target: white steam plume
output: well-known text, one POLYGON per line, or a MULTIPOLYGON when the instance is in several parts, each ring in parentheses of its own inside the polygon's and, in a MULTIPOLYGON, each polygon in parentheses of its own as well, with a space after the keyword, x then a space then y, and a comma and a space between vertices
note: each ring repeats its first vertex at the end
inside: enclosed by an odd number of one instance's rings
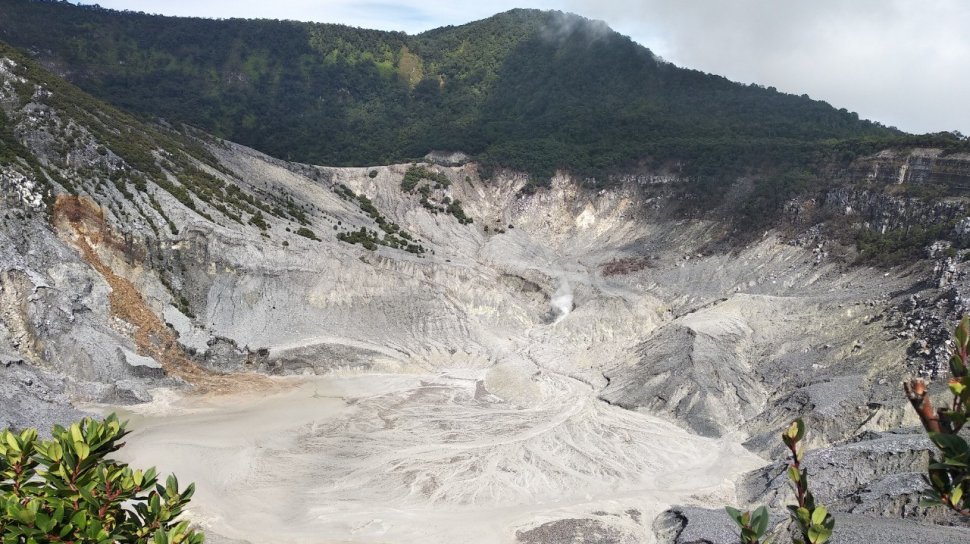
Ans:
POLYGON ((555 316, 554 322, 558 322, 567 316, 573 308, 573 292, 567 280, 563 279, 556 290, 551 299, 551 308, 555 316))

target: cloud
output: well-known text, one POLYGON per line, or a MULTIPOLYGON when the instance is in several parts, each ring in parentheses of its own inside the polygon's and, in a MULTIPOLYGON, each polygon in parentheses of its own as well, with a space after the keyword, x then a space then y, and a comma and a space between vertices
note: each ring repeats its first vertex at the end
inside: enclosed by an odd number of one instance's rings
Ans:
POLYGON ((970 134, 970 109, 964 105, 970 90, 970 8, 970 3, 954 0, 929 0, 915 3, 902 0, 814 0, 810 2, 736 0, 729 2, 667 1, 567 0, 571 8, 588 16, 603 18, 675 64, 720 74, 737 81, 774 86, 786 92, 805 94, 914 133, 957 129, 970 134))
POLYGON ((970 88, 970 3, 963 0, 852 0, 788 0, 676 0, 497 0, 477 3, 436 0, 418 0, 354 2, 350 0, 278 0, 271 2, 248 0, 172 0, 162 3, 139 0, 100 0, 103 7, 208 17, 258 17, 317 21, 415 33, 439 26, 461 24, 516 7, 559 9, 602 20, 675 64, 721 75, 740 82, 774 86, 783 91, 808 95, 867 117, 914 133, 956 129, 970 134, 970 108, 964 107, 970 88))

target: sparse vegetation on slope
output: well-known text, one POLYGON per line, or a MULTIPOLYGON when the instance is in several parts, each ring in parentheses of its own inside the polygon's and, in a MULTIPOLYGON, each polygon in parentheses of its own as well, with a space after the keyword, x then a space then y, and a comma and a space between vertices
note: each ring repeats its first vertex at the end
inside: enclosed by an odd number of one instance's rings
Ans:
MULTIPOLYGON (((288 194, 254 196, 251 190, 243 190, 197 138, 205 135, 178 131, 167 126, 145 123, 128 114, 95 99, 61 78, 55 76, 18 51, 0 42, 0 56, 14 61, 7 67, 20 81, 14 86, 21 108, 30 101, 30 113, 14 110, 15 119, 0 110, 0 160, 7 164, 17 155, 31 171, 34 179, 53 188, 48 180, 52 179, 65 191, 71 194, 104 192, 109 183, 123 198, 139 207, 156 209, 173 234, 178 231, 158 205, 150 183, 161 189, 201 217, 212 220, 211 209, 238 224, 249 223, 259 226, 264 215, 308 225, 310 221, 288 194), (57 143, 58 156, 48 157, 50 165, 44 168, 12 135, 11 128, 15 121, 38 123, 34 118, 42 119, 42 125, 34 129, 48 132, 57 143), (85 167, 67 163, 65 158, 72 153, 83 156, 94 148, 99 158, 85 167)), ((144 218, 157 229, 149 217, 144 218)))
POLYGON ((347 200, 354 201, 363 212, 374 221, 384 234, 382 236, 375 231, 361 227, 358 231, 346 232, 338 232, 337 239, 352 244, 359 244, 370 250, 375 250, 380 245, 402 250, 416 254, 423 254, 426 250, 422 245, 414 241, 414 237, 395 223, 388 220, 373 204, 365 195, 356 193, 345 185, 339 184, 336 189, 337 194, 347 200))
POLYGON ((401 184, 402 191, 412 193, 416 191, 421 195, 419 203, 433 214, 446 213, 452 215, 463 225, 473 223, 473 219, 466 215, 460 201, 451 199, 446 192, 451 183, 447 176, 436 170, 429 169, 423 166, 412 165, 406 172, 401 184))

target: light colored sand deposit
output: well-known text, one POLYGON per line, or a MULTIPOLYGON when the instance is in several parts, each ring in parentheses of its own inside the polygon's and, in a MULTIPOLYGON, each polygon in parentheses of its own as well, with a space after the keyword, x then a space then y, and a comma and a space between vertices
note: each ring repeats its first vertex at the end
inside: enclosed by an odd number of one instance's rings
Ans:
POLYGON ((730 478, 763 462, 729 441, 700 438, 657 418, 613 407, 596 399, 590 387, 572 378, 528 368, 504 367, 491 370, 454 370, 425 375, 368 375, 314 378, 276 395, 247 393, 215 397, 160 397, 159 401, 127 414, 134 430, 122 459, 141 466, 153 465, 199 487, 190 514, 210 532, 256 543, 289 542, 498 543, 515 541, 515 532, 549 520, 588 517, 594 512, 617 513, 615 523, 651 542, 649 523, 664 506, 677 502, 722 502, 731 498, 730 478), (622 513, 638 509, 639 522, 622 513))

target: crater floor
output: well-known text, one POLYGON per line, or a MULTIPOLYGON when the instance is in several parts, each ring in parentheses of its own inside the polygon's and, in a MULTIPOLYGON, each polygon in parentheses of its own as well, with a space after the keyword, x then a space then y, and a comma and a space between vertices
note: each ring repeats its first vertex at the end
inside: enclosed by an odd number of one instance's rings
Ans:
POLYGON ((140 466, 154 465, 198 486, 191 513, 210 533, 251 542, 463 542, 498 543, 515 541, 516 533, 546 520, 600 516, 620 533, 651 543, 650 521, 671 503, 720 504, 733 498, 733 478, 764 463, 732 440, 699 437, 657 417, 613 407, 597 399, 591 386, 565 375, 523 366, 498 370, 445 370, 432 374, 374 374, 282 379, 292 388, 273 395, 249 392, 213 397, 160 395, 156 401, 127 413, 134 431, 122 453, 124 460, 140 466))

